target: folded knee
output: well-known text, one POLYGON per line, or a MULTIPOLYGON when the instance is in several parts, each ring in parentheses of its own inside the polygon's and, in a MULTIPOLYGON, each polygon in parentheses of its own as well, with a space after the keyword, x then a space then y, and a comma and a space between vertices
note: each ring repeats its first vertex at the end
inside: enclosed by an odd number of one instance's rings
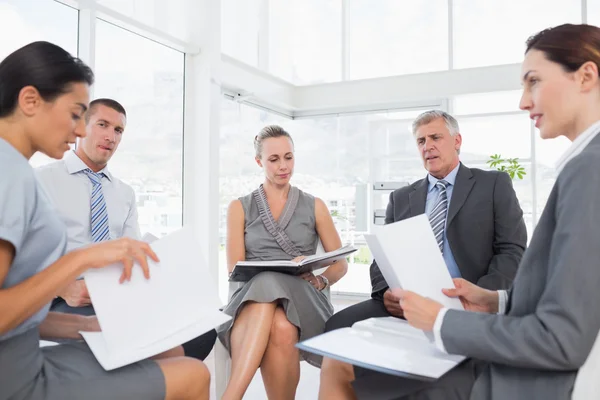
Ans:
POLYGON ((270 337, 269 342, 273 344, 280 346, 289 346, 293 347, 297 343, 298 339, 298 328, 288 321, 283 313, 279 314, 279 312, 277 317, 273 319, 273 322, 271 326, 270 337))

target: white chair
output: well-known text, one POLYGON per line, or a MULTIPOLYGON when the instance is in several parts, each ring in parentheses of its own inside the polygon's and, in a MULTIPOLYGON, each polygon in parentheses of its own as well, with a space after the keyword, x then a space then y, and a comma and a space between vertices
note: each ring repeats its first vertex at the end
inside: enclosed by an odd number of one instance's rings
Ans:
MULTIPOLYGON (((217 339, 214 350, 215 364, 215 385, 217 398, 220 399, 223 395, 227 386, 230 377, 231 367, 231 359, 227 350, 222 344, 219 339, 217 339)), ((240 287, 241 283, 235 282, 229 282, 229 288, 228 301, 229 301, 233 293, 240 287)), ((320 240, 315 254, 321 254, 325 252, 320 240)), ((325 270, 314 271, 317 274, 325 270)), ((327 292, 330 300, 331 300, 329 291, 327 292)))
POLYGON ((600 392, 600 332, 599 332, 591 351, 583 366, 579 370, 575 382, 573 393, 571 399, 574 400, 588 400, 597 397, 600 392))

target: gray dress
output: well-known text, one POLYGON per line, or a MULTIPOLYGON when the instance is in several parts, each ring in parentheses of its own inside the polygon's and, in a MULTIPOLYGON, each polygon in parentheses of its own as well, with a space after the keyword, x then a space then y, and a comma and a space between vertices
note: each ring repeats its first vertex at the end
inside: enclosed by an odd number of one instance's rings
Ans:
MULTIPOLYGON (((324 332, 326 322, 333 313, 333 308, 326 294, 315 289, 310 283, 299 277, 273 272, 264 272, 257 275, 234 292, 229 302, 223 311, 234 318, 217 329, 219 338, 225 347, 231 352, 230 341, 230 332, 236 317, 246 302, 250 301, 262 303, 277 301, 282 305, 289 321, 298 328, 300 342, 324 332)), ((245 216, 245 226, 244 235, 246 260, 289 260, 293 258, 290 254, 286 253, 263 222, 257 201, 253 193, 239 199, 241 201, 245 216)), ((290 220, 285 226, 278 225, 284 232, 299 252, 304 255, 312 255, 316 253, 319 239, 316 229, 315 210, 315 198, 311 195, 294 188, 298 193, 297 205, 294 210, 289 197, 279 221, 290 220), (287 213, 294 213, 286 217, 287 213)), ((321 357, 310 353, 301 352, 301 358, 313 365, 319 367, 321 362, 321 357)), ((267 207, 266 211, 271 223, 278 224, 279 222, 273 220, 267 207)))
MULTIPOLYGON (((165 399, 165 379, 159 367, 154 361, 148 360, 111 371, 105 371, 99 364, 86 344, 78 342, 43 348, 39 347, 39 325, 47 316, 50 303, 14 328, 0 335, 0 400, 43 400, 157 399, 165 399)), ((48 199, 37 182, 32 169, 25 157, 4 140, 0 139, 0 226, 0 239, 12 244, 15 249, 15 256, 1 285, 3 290, 13 287, 51 265, 64 254, 66 247, 66 227, 51 207, 48 199)))

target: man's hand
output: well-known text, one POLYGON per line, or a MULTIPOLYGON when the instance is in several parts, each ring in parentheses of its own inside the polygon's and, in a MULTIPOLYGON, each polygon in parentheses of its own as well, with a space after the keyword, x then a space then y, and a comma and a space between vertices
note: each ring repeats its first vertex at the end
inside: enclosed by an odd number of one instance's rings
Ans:
POLYGON ((83 316, 83 326, 81 330, 87 332, 97 332, 101 331, 101 329, 98 320, 96 316, 83 316))
POLYGON ((91 301, 87 287, 84 280, 78 280, 68 285, 59 295, 66 301, 69 306, 74 307, 82 307, 86 306, 91 305, 91 301))
POLYGON ((453 281, 455 285, 455 289, 444 289, 442 290, 444 294, 450 297, 458 297, 466 311, 469 311, 491 313, 497 313, 499 305, 498 292, 484 289, 472 283, 461 278, 455 278, 453 281))
POLYGON ((392 292, 395 296, 400 298, 400 305, 403 309, 404 315, 409 324, 419 329, 426 331, 432 331, 437 317, 440 311, 444 307, 439 303, 429 298, 424 297, 412 292, 400 289, 394 289, 392 292))
POLYGON ((387 311, 392 315, 396 317, 404 317, 404 313, 402 308, 400 305, 400 298, 394 295, 390 289, 387 289, 384 294, 383 299, 384 305, 387 311))

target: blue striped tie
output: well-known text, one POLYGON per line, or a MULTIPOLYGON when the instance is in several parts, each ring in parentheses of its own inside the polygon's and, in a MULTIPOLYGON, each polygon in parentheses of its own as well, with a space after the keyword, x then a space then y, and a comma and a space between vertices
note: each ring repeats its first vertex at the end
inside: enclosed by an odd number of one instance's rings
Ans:
POLYGON ((447 213, 448 203, 446 189, 449 184, 443 180, 439 180, 436 184, 436 186, 439 190, 439 197, 434 207, 428 216, 432 229, 441 252, 443 253, 443 248, 444 232, 447 213))
POLYGON ((93 186, 91 200, 91 229, 93 242, 99 242, 110 239, 108 217, 105 200, 103 194, 101 180, 105 173, 96 173, 88 169, 83 170, 83 171, 91 181, 93 186))

